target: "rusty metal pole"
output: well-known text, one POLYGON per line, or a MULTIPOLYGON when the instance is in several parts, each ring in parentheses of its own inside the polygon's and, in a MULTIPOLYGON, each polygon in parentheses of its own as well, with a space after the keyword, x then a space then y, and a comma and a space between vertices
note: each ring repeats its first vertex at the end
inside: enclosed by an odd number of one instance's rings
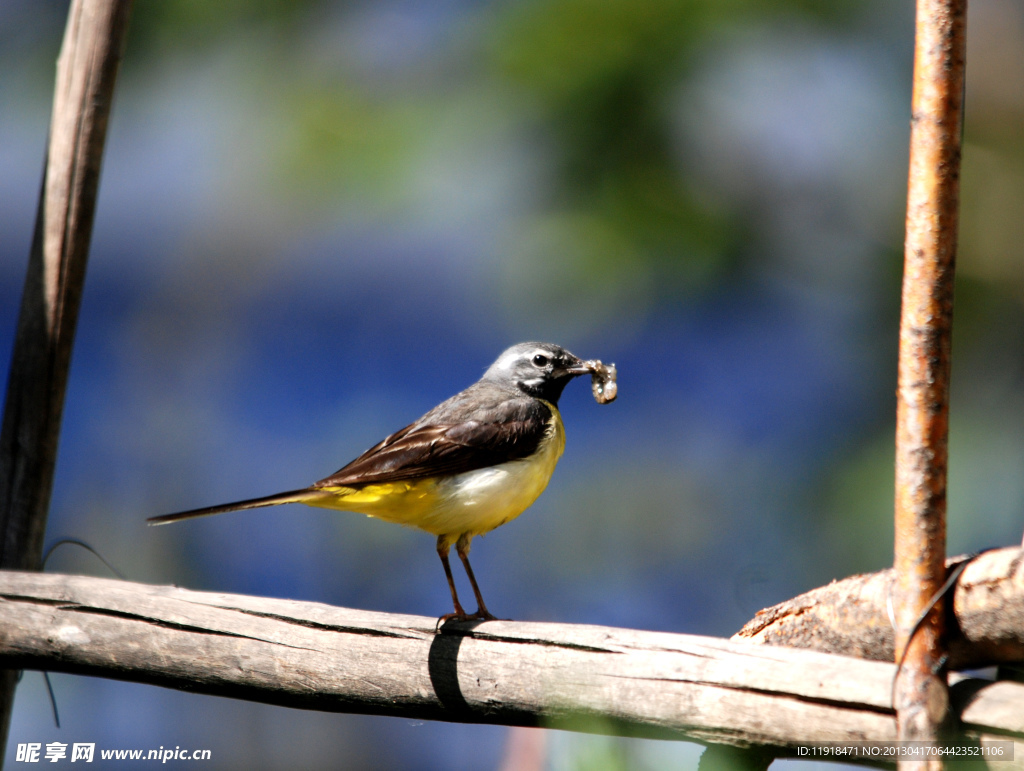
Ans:
MULTIPOLYGON (((948 710, 948 694, 944 666, 944 609, 941 600, 912 636, 914 623, 944 582, 948 408, 954 267, 957 239, 960 155, 964 81, 966 0, 917 0, 917 10, 904 271, 900 333, 896 449, 895 546, 896 583, 893 596, 896 621, 896 660, 906 653, 895 691, 899 739, 939 742, 948 710)), ((906 760, 899 768, 942 768, 941 760, 906 760)))
MULTIPOLYGON (((70 359, 95 211, 103 149, 116 76, 122 56, 132 0, 73 0, 58 61, 48 152, 8 382, 0 440, 0 569, 38 569, 42 551, 70 359)), ((18 672, 0 669, 0 761, 2 765, 18 672)))

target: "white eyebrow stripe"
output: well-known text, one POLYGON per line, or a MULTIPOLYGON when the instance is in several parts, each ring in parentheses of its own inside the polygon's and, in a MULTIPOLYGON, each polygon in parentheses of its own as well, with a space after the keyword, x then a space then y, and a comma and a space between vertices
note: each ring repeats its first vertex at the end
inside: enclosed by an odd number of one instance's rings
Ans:
POLYGON ((513 368, 514 363, 518 360, 519 356, 515 354, 511 353, 502 357, 497 363, 498 368, 508 370, 513 368))

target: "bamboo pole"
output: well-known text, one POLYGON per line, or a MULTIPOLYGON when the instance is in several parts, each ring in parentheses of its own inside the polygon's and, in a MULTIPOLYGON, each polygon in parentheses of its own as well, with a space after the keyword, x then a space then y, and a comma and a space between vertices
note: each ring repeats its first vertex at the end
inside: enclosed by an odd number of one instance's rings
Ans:
MULTIPOLYGON (((753 749, 748 753, 714 751, 701 765, 709 770, 741 760, 746 768, 762 768, 777 756, 809 757, 800 749, 816 742, 892 742, 897 738, 892 698, 893 663, 697 636, 573 624, 498 621, 449 624, 437 631, 436 619, 341 608, 317 603, 197 591, 91 577, 0 571, 0 664, 112 678, 305 709, 458 722, 530 726, 675 739, 753 749)), ((970 737, 1007 740, 1024 736, 1024 683, 973 681, 957 684, 952 699, 970 737)), ((1018 744, 1015 757, 1024 757, 1024 745, 1018 744)))
MULTIPOLYGON (((897 680, 896 703, 899 739, 939 742, 949 706, 945 675, 944 604, 941 598, 922 623, 916 624, 945 581, 945 532, 950 344, 958 210, 960 145, 963 108, 966 0, 917 0, 917 11, 905 252, 899 356, 896 451, 895 550, 896 583, 893 596, 896 624, 896 657, 905 661, 897 680)), ((901 762, 900 767, 923 767, 921 762, 901 762)), ((923 762, 927 768, 941 768, 941 762, 923 762)))
MULTIPOLYGON (((126 36, 131 0, 72 0, 58 63, 45 170, 8 382, 0 440, 0 569, 38 569, 50 500, 69 365, 95 211, 102 155, 114 87, 126 36)), ((0 758, 5 749, 17 672, 0 671, 0 758)))

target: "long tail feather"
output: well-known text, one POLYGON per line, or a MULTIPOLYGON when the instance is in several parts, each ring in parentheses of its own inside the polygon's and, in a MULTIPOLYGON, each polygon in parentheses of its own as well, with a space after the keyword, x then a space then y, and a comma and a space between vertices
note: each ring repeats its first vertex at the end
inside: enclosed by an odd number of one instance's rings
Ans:
POLYGON ((214 515, 226 512, 264 507, 295 502, 304 502, 329 496, 327 492, 315 489, 303 489, 257 498, 180 512, 150 518, 146 521, 151 525, 161 525, 188 519, 214 515))

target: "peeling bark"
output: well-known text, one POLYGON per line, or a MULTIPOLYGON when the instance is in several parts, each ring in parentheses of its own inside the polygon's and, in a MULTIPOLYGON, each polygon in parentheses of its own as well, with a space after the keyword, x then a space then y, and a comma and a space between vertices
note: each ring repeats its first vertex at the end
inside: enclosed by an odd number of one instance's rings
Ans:
MULTIPOLYGON (((893 580, 893 569, 876 573, 857 575, 816 589, 757 613, 732 639, 772 645, 781 645, 880 661, 894 661, 894 636, 887 610, 887 600, 893 580)), ((951 669, 966 669, 1024 661, 1024 549, 1013 547, 986 552, 975 558, 964 570, 955 585, 948 643, 951 669)), ((963 562, 966 556, 947 559, 947 570, 963 562)))

